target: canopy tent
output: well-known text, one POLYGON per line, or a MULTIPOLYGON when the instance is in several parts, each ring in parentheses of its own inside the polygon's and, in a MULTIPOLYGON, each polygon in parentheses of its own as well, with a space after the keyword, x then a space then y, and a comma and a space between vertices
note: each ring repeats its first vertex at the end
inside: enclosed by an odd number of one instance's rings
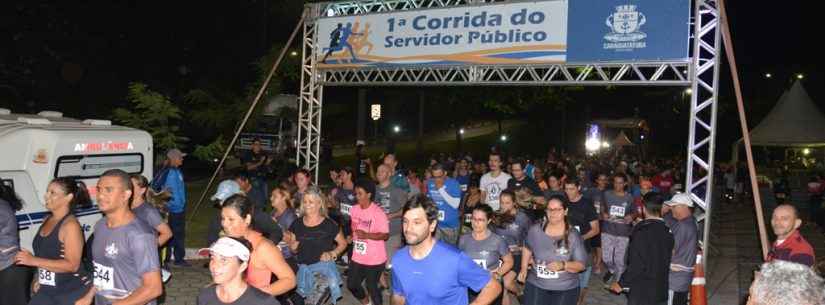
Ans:
MULTIPOLYGON (((784 92, 774 107, 758 125, 750 131, 751 142, 752 146, 806 147, 812 147, 825 146, 825 115, 814 103, 798 79, 790 89, 784 92)), ((732 161, 738 162, 739 147, 743 140, 740 139, 734 143, 732 161)))
POLYGON ((631 146, 635 144, 631 142, 627 136, 624 131, 620 131, 616 138, 612 141, 612 145, 619 146, 631 146))

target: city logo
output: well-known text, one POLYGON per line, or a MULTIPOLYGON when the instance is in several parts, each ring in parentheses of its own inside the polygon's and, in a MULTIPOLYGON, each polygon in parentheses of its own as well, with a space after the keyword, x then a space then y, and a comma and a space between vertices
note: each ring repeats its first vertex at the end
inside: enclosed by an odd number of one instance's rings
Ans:
POLYGON ((605 23, 610 30, 604 37, 606 41, 602 48, 606 50, 629 51, 646 47, 646 43, 644 40, 648 35, 639 29, 646 23, 646 18, 644 14, 638 11, 636 5, 620 5, 615 7, 615 11, 606 18, 605 23))
POLYGON ((113 259, 117 258, 118 250, 115 244, 116 243, 113 243, 111 244, 105 248, 105 253, 106 257, 113 259))

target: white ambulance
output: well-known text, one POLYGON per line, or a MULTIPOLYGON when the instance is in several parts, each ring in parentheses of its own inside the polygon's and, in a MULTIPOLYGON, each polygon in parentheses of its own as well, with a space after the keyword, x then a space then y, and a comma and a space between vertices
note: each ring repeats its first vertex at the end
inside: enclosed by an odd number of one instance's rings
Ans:
MULTIPOLYGON (((85 183, 94 202, 98 176, 107 170, 118 168, 130 173, 140 173, 151 180, 152 176, 153 155, 151 135, 144 131, 127 127, 113 125, 108 120, 80 120, 64 117, 61 112, 44 111, 35 115, 12 113, 7 109, 0 108, 0 180, 5 184, 12 187, 17 195, 23 202, 23 208, 16 214, 22 248, 31 250, 33 239, 44 219, 49 213, 45 206, 44 197, 49 182, 56 177, 73 177, 85 183)), ((80 222, 86 237, 91 233, 93 226, 102 216, 95 202, 91 207, 76 210, 75 214, 80 222)))

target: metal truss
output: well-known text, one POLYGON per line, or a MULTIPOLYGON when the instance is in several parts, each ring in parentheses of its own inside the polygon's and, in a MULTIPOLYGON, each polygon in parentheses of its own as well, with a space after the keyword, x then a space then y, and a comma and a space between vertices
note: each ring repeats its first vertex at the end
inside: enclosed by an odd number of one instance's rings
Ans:
POLYGON ((486 85, 531 85, 535 86, 562 85, 635 85, 688 86, 692 83, 687 75, 690 62, 674 62, 648 63, 626 63, 574 64, 538 66, 533 65, 503 66, 477 66, 413 67, 402 67, 367 69, 359 68, 331 69, 320 70, 324 77, 323 85, 331 86, 359 86, 363 85, 400 86, 486 85))
POLYGON ((686 190, 695 204, 705 211, 704 220, 703 253, 706 261, 711 218, 711 210, 714 186, 713 180, 718 94, 718 87, 720 68, 721 33, 719 28, 720 16, 716 1, 708 0, 696 0, 694 10, 694 23, 691 73, 692 77, 691 92, 691 104, 689 129, 686 186, 686 190))
POLYGON ((308 12, 309 16, 303 26, 304 32, 302 43, 301 81, 299 104, 298 133, 296 149, 296 162, 299 167, 304 168, 311 172, 316 182, 318 178, 318 169, 321 132, 323 96, 323 87, 320 83, 322 75, 317 72, 316 65, 317 57, 315 52, 317 52, 316 46, 317 28, 315 21, 320 14, 321 5, 310 5, 308 12))
POLYGON ((430 8, 435 8, 455 6, 462 6, 487 3, 502 2, 513 2, 504 0, 362 0, 358 1, 341 1, 329 3, 325 3, 322 9, 324 16, 343 16, 396 11, 430 8))

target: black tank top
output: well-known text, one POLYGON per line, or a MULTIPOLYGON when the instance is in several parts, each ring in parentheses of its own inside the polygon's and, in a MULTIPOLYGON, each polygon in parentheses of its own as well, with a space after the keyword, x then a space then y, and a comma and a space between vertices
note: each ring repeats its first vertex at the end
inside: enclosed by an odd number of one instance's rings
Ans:
MULTIPOLYGON (((70 293, 81 287, 87 286, 88 282, 82 279, 85 278, 79 273, 82 268, 80 266, 77 271, 65 273, 55 273, 41 268, 37 270, 37 279, 40 284, 40 288, 39 292, 43 291, 51 294, 70 293)), ((43 226, 40 227, 34 239, 32 244, 35 256, 46 259, 60 259, 64 258, 63 253, 65 251, 63 242, 59 241, 59 232, 63 223, 68 215, 60 219, 48 236, 43 236, 39 233, 43 230, 43 226)))

